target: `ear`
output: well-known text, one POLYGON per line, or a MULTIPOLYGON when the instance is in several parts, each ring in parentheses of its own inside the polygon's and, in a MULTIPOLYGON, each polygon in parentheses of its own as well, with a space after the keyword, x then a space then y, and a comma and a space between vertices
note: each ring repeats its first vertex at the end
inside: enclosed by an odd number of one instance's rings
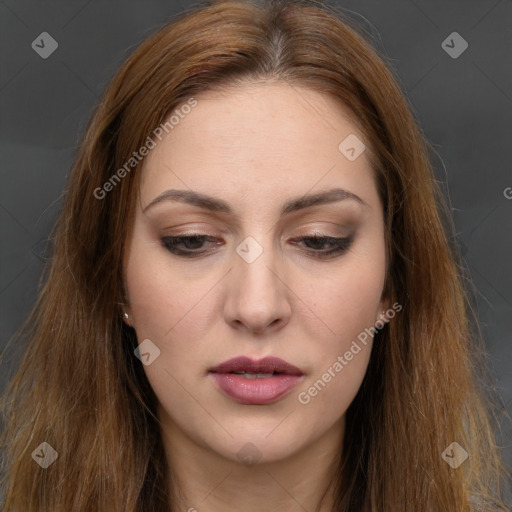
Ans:
POLYGON ((126 324, 131 327, 130 316, 130 315, 126 310, 123 314, 122 318, 125 323, 126 324))
POLYGON ((382 299, 379 304, 379 308, 377 312, 376 321, 386 322, 385 323, 389 322, 389 318, 387 317, 386 313, 390 308, 390 300, 388 299, 382 299))
POLYGON ((121 315, 124 322, 126 324, 131 327, 133 327, 133 316, 132 311, 129 305, 127 304, 122 304, 121 307, 121 315))
POLYGON ((121 316, 125 324, 133 328, 133 315, 132 310, 130 306, 130 301, 128 295, 125 275, 123 275, 122 294, 123 292, 123 302, 119 303, 121 310, 121 316))

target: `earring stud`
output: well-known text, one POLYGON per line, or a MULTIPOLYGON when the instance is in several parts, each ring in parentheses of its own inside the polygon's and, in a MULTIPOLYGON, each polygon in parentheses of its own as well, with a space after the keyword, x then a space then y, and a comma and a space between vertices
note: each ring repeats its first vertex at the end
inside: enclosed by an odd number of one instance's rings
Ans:
POLYGON ((124 315, 124 319, 127 320, 128 320, 129 316, 125 311, 124 315))

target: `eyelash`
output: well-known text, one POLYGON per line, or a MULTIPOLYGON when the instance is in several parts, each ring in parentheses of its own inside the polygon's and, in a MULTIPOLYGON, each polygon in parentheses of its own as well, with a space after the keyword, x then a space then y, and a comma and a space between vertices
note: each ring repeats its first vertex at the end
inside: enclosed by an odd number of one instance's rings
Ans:
MULTIPOLYGON (((353 241, 353 235, 345 238, 340 238, 321 235, 319 236, 307 236, 298 238, 293 240, 300 242, 313 240, 322 244, 329 243, 335 247, 328 251, 317 251, 313 250, 307 251, 315 257, 320 259, 334 257, 348 251, 353 241)), ((208 235, 183 235, 179 236, 162 237, 162 245, 170 252, 178 256, 188 258, 196 258, 208 253, 208 251, 196 251, 192 250, 184 251, 176 248, 176 246, 184 241, 188 242, 193 241, 209 241, 214 242, 215 238, 208 235)))

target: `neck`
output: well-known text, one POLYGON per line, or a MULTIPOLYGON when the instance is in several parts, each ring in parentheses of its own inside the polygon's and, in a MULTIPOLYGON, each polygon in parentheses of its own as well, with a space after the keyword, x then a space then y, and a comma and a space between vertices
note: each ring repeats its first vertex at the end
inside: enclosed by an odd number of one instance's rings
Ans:
POLYGON ((197 444, 166 417, 162 424, 163 442, 170 470, 169 483, 173 497, 172 512, 224 512, 228 510, 243 510, 249 512, 271 511, 276 512, 303 512, 307 510, 313 512, 331 512, 333 508, 333 493, 334 489, 332 478, 339 457, 344 430, 344 418, 314 442, 284 459, 263 463, 235 460, 227 458, 205 446, 197 444))

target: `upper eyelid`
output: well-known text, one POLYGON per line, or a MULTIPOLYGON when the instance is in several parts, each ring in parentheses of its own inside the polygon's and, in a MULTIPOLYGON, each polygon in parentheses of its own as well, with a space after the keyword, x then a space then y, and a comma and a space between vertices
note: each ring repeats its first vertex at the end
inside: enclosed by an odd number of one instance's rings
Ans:
MULTIPOLYGON (((292 237, 291 240, 297 240, 313 238, 324 238, 340 240, 349 240, 354 236, 351 234, 346 236, 338 235, 330 235, 319 231, 313 233, 300 235, 292 237)), ((209 238, 216 239, 220 238, 216 235, 201 232, 184 233, 168 235, 165 235, 161 237, 162 240, 169 239, 192 238, 209 238)))
MULTIPOLYGON (((307 224, 298 228, 301 231, 305 231, 305 234, 301 234, 296 236, 329 236, 335 238, 342 238, 345 236, 350 236, 350 233, 353 232, 355 227, 352 223, 346 223, 342 224, 334 222, 327 222, 331 227, 329 228, 324 228, 313 225, 312 227, 307 224), (327 231, 332 230, 332 226, 333 224, 338 230, 342 230, 349 233, 345 235, 341 233, 337 234, 328 234, 327 231)), ((206 227, 204 228, 194 228, 192 227, 183 232, 171 233, 165 236, 173 237, 188 236, 212 236, 210 237, 227 236, 231 235, 230 230, 225 229, 225 227, 218 229, 211 230, 206 227)), ((175 228, 179 228, 181 226, 175 226, 175 228)), ((174 228, 168 228, 169 230, 174 228)))
MULTIPOLYGON (((291 223, 293 229, 298 228, 302 229, 302 226, 309 230, 309 225, 318 223, 334 226, 336 229, 351 230, 355 227, 360 225, 364 219, 359 216, 359 214, 355 215, 353 211, 343 213, 334 211, 335 216, 331 217, 334 212, 329 209, 326 211, 317 207, 312 207, 306 211, 301 211, 289 214, 285 224, 285 219, 281 219, 272 225, 277 231, 281 232, 289 228, 291 223)), ((211 231, 209 227, 200 227, 210 225, 213 221, 215 227, 211 228, 216 232, 220 232, 225 235, 233 233, 239 234, 244 230, 242 225, 236 218, 214 215, 205 215, 205 212, 194 212, 195 218, 191 219, 187 222, 184 220, 173 226, 165 224, 170 220, 167 214, 162 216, 161 221, 155 220, 155 226, 161 225, 164 230, 178 229, 185 225, 191 224, 188 229, 192 230, 197 229, 202 233, 211 231), (193 227, 197 224, 199 227, 193 227)), ((327 228, 312 228, 321 230, 327 228)), ((352 204, 353 200, 348 202, 352 204)), ((186 218, 186 214, 182 215, 186 218)))

